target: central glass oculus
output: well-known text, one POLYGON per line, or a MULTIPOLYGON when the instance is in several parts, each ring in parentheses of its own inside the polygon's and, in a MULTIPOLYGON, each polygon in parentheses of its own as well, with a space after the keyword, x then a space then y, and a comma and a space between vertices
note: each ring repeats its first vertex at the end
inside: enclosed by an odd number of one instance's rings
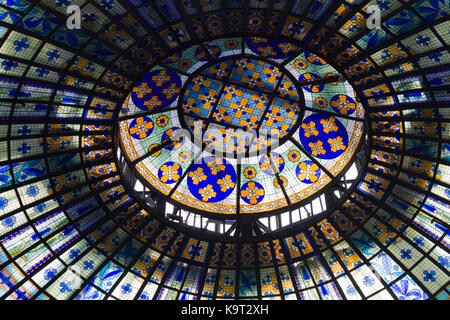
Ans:
POLYGON ((176 207, 214 217, 214 215, 257 214, 270 215, 294 209, 308 203, 309 198, 329 190, 352 163, 364 134, 364 111, 352 86, 346 81, 334 81, 341 73, 312 52, 305 51, 293 56, 271 60, 259 53, 279 47, 263 40, 250 54, 236 55, 240 50, 232 50, 228 56, 210 56, 194 61, 181 72, 179 64, 164 63, 153 68, 133 88, 123 107, 127 112, 120 121, 121 146, 127 160, 141 183, 146 187, 158 190, 176 207))
POLYGON ((264 60, 238 57, 240 58, 229 58, 204 66, 187 81, 180 104, 181 119, 194 137, 197 142, 201 141, 206 148, 225 157, 250 156, 264 153, 267 148, 272 149, 283 143, 297 127, 301 116, 301 107, 304 101, 302 91, 297 89, 293 76, 281 66, 264 60))

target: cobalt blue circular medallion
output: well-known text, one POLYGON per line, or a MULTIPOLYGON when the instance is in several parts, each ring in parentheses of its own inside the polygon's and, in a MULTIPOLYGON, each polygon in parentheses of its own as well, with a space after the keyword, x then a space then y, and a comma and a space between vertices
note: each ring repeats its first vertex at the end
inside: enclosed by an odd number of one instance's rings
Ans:
POLYGON ((236 172, 233 166, 225 159, 212 156, 203 158, 201 161, 194 164, 187 176, 188 187, 192 194, 198 199, 203 202, 212 203, 220 201, 228 197, 234 190, 236 183, 236 172))
POLYGON ((259 183, 255 181, 247 181, 242 187, 240 191, 241 196, 242 200, 251 205, 254 205, 260 203, 263 199, 265 195, 265 191, 263 186, 259 183))
POLYGON ((144 139, 151 135, 153 131, 154 125, 153 121, 150 118, 146 117, 140 117, 135 119, 130 123, 129 128, 129 132, 132 137, 136 139, 144 139))
POLYGON ((160 69, 148 73, 133 89, 131 93, 131 98, 135 105, 139 108, 146 111, 158 110, 168 106, 176 100, 181 90, 181 80, 176 72, 166 69, 160 69))
POLYGON ((296 168, 296 175, 301 182, 308 184, 312 184, 316 182, 320 178, 321 174, 320 167, 319 169, 318 165, 313 162, 309 160, 307 160, 298 164, 296 168))
POLYGON ((336 118, 328 115, 318 114, 313 114, 304 119, 300 127, 299 134, 301 143, 306 150, 314 156, 320 159, 333 159, 343 154, 348 145, 348 134, 343 124, 336 118))
POLYGON ((335 95, 335 96, 331 98, 330 103, 334 111, 335 111, 340 114, 347 115, 349 115, 355 112, 356 108, 356 103, 353 98, 352 98, 347 95, 342 94, 338 95, 335 95))
POLYGON ((181 177, 182 173, 182 168, 180 164, 170 161, 165 163, 159 168, 158 173, 158 177, 163 183, 170 184, 177 182, 181 177))

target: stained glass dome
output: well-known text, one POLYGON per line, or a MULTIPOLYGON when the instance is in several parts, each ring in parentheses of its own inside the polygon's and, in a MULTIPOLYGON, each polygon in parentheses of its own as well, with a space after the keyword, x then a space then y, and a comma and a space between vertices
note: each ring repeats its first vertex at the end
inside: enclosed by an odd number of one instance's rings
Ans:
POLYGON ((358 300, 449 300, 450 143, 449 124, 450 0, 338 0, 156 0, 5 0, 0 3, 0 294, 2 300, 358 300), (70 4, 80 9, 80 29, 68 24, 70 4))
POLYGON ((210 43, 200 43, 185 51, 194 53, 197 63, 185 63, 182 52, 177 52, 148 72, 131 91, 122 108, 125 120, 119 121, 121 144, 130 166, 149 188, 155 188, 175 204, 193 211, 228 215, 231 220, 231 215, 263 213, 290 208, 325 189, 349 168, 364 133, 364 110, 351 85, 344 79, 339 79, 339 72, 317 55, 291 43, 263 38, 249 37, 243 42, 239 39, 222 38, 210 43))

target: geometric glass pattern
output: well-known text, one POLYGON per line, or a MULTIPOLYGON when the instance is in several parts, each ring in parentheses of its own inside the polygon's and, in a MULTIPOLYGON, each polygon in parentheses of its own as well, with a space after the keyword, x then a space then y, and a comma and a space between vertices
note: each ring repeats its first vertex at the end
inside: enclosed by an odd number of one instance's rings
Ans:
MULTIPOLYGON (((191 117, 196 117, 198 125, 205 124, 207 128, 204 135, 215 140, 212 147, 223 153, 242 154, 254 151, 263 151, 257 147, 251 150, 252 145, 285 138, 294 127, 300 115, 300 104, 283 99, 282 92, 298 98, 298 94, 293 81, 277 67, 270 63, 262 60, 244 58, 232 59, 231 58, 212 65, 203 66, 199 75, 190 80, 184 93, 182 111, 186 116, 188 122, 192 124, 191 117), (220 139, 223 133, 232 136, 238 132, 241 136, 229 142, 220 139), (287 87, 283 92, 278 90, 280 80, 287 87), (209 71, 212 70, 221 70, 215 75, 209 71), (252 133, 259 133, 254 138, 252 133), (275 105, 273 99, 277 99, 275 105)), ((192 134, 196 134, 201 141, 202 133, 195 133, 195 123, 188 126, 192 134)))

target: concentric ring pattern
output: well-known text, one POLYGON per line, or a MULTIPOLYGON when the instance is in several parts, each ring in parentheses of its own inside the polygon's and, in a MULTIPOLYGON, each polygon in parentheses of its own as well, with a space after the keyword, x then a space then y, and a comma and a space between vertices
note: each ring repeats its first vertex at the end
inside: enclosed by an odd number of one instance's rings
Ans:
MULTIPOLYGON (((351 0, 345 1, 307 0, 197 0, 150 1, 132 0, 7 0, 0 3, 0 299, 17 299, 266 299, 341 300, 350 299, 448 299, 450 183, 449 86, 450 2, 446 0, 351 0), (335 193, 321 181, 340 175, 346 162, 365 157, 350 146, 367 135, 367 164, 363 166, 360 181, 344 181, 338 189, 355 182, 357 186, 335 201, 336 209, 277 232, 257 233, 247 239, 201 232, 166 219, 163 214, 172 203, 163 197, 192 197, 207 213, 210 199, 215 205, 229 201, 243 208, 261 207, 262 214, 269 211, 268 206, 294 208, 299 185, 310 193, 335 193), (229 128, 241 120, 254 125, 247 111, 226 121, 230 107, 212 100, 226 97, 225 87, 237 84, 217 77, 242 76, 247 95, 251 90, 274 101, 272 117, 260 116, 277 130, 288 124, 292 134, 282 145, 250 166, 234 164, 231 157, 221 161, 186 148, 187 140, 171 141, 177 127, 189 129, 189 122, 203 113, 208 125, 226 122, 229 128), (138 161, 136 168, 162 196, 154 208, 143 202, 140 193, 131 189, 124 156, 138 161), (270 76, 263 68, 282 67, 294 78, 279 78, 275 86, 252 75, 270 76), (67 29, 67 7, 72 4, 81 6, 81 29, 67 29), (227 71, 227 64, 239 64, 244 59, 254 59, 253 66, 263 69, 246 75, 227 71), (381 12, 380 28, 368 28, 369 7, 375 5, 381 12), (279 96, 300 108, 289 109, 276 104, 279 96), (203 182, 203 176, 215 176, 215 184, 203 182), (126 152, 125 144, 133 145, 136 153, 126 152), (206 161, 193 164, 196 155, 206 161), (300 113, 290 119, 289 111, 300 113)), ((231 101, 242 109, 241 101, 231 101)))

